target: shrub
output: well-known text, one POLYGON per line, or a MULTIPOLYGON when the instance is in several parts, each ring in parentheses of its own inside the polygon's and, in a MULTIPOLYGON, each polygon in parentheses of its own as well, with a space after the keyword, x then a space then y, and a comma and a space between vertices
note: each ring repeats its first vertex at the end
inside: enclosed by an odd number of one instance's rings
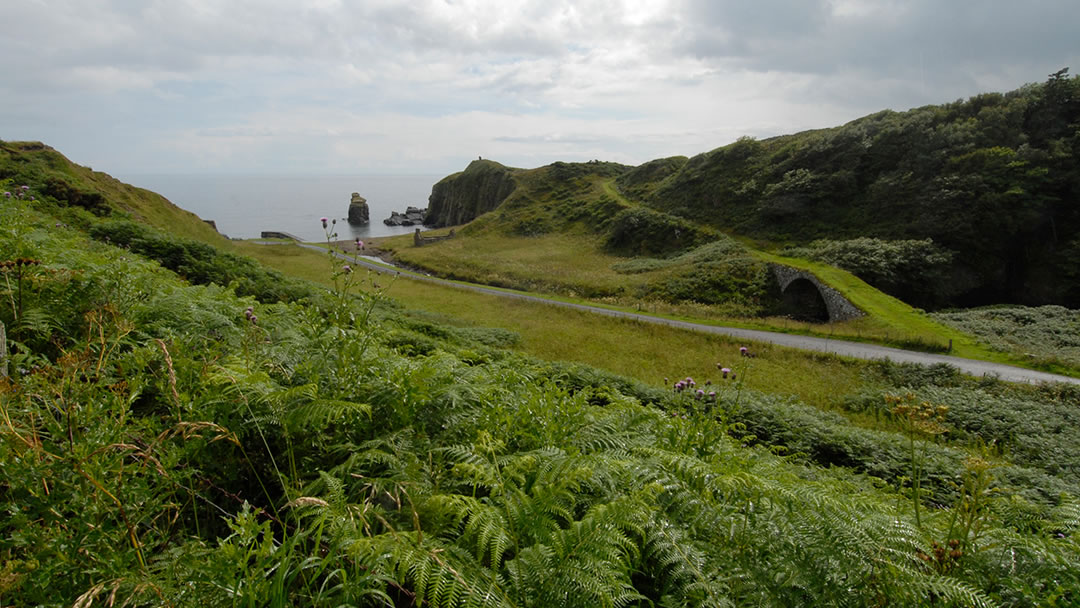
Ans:
POLYGON ((705 242, 709 238, 694 223, 663 213, 639 207, 621 211, 612 220, 605 246, 610 250, 628 255, 643 255, 672 252, 689 248, 705 242))
POLYGON ((862 237, 843 241, 817 240, 804 247, 789 249, 783 252, 788 255, 821 261, 847 270, 874 286, 909 303, 925 307, 939 307, 952 292, 948 285, 953 253, 938 246, 931 239, 917 240, 884 240, 875 238, 862 237))
POLYGON ((90 235, 99 240, 130 249, 136 253, 158 261, 163 266, 175 272, 194 284, 207 284, 214 283, 225 286, 232 285, 238 295, 251 295, 261 302, 289 301, 310 298, 314 293, 311 288, 274 270, 266 269, 252 259, 219 250, 209 245, 197 241, 170 236, 153 228, 130 221, 107 221, 93 226, 90 230, 90 235))

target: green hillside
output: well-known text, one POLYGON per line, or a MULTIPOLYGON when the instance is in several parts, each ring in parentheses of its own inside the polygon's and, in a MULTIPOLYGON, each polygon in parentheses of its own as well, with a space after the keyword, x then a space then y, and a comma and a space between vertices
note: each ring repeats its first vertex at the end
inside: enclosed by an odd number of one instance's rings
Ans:
POLYGON ((10 180, 15 185, 31 184, 38 197, 53 204, 51 211, 65 221, 86 227, 97 217, 128 217, 180 236, 218 244, 224 243, 226 239, 194 214, 179 208, 157 193, 126 184, 108 175, 73 163, 54 149, 39 142, 0 142, 0 180, 10 180))
POLYGON ((624 239, 608 248, 624 254, 671 254, 702 244, 718 232, 752 238, 768 249, 789 248, 788 256, 808 257, 850 270, 871 284, 912 305, 930 309, 1003 303, 1080 305, 1080 79, 1062 70, 1045 82, 1003 94, 989 93, 947 104, 900 112, 884 111, 835 127, 757 141, 750 137, 697 156, 659 159, 634 167, 608 163, 559 163, 531 170, 509 169, 492 161, 474 161, 464 172, 447 177, 433 189, 431 227, 465 224, 493 210, 520 236, 546 234, 578 220, 606 238, 624 239), (593 196, 591 184, 602 179, 612 179, 619 194, 605 198, 593 196))
POLYGON ((807 244, 817 239, 930 239, 953 256, 950 264, 934 277, 914 276, 880 285, 908 302, 925 307, 1006 303, 1080 305, 1080 77, 1069 78, 1064 69, 1046 82, 1003 94, 989 93, 939 106, 928 106, 904 112, 883 111, 840 126, 759 141, 748 138, 689 159, 675 172, 659 173, 649 186, 625 184, 624 192, 656 209, 694 219, 720 229, 784 244, 807 244))
MULTIPOLYGON (((237 293, 268 282, 268 270, 234 254, 127 219, 118 199, 72 182, 81 196, 56 197, 45 173, 3 185, 13 196, 0 201, 0 317, 7 337, 0 369, 0 604, 16 606, 166 605, 291 606, 781 606, 804 605, 999 606, 1072 605, 1080 601, 1080 435, 1074 415, 1080 392, 1067 386, 1027 387, 966 379, 945 368, 848 363, 817 354, 822 373, 843 367, 861 386, 818 407, 748 388, 745 382, 772 353, 708 352, 700 363, 711 371, 657 386, 584 366, 532 358, 504 348, 516 340, 509 330, 444 325, 404 311, 362 274, 326 257, 321 284, 276 279, 295 291, 237 293), (711 368, 717 356, 733 363, 727 372, 711 368)), ((176 212, 147 208, 137 218, 176 212)))

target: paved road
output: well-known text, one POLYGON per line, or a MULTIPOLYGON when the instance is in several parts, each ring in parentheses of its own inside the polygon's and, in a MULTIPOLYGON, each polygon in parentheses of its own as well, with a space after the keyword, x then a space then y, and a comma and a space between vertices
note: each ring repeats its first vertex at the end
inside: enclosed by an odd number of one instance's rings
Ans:
MULTIPOLYGON (((405 276, 411 279, 502 297, 530 301, 603 315, 701 332, 726 335, 751 341, 763 342, 806 350, 832 353, 863 359, 888 359, 895 362, 909 362, 923 364, 945 363, 958 368, 961 372, 975 376, 992 375, 1006 381, 1031 383, 1056 382, 1080 384, 1080 379, 1002 364, 944 355, 917 352, 871 344, 807 336, 702 324, 549 299, 525 293, 495 289, 480 285, 454 282, 406 270, 389 268, 381 262, 376 263, 374 258, 364 259, 335 252, 337 256, 378 272, 405 276)), ((323 252, 326 248, 298 242, 299 246, 323 252)))

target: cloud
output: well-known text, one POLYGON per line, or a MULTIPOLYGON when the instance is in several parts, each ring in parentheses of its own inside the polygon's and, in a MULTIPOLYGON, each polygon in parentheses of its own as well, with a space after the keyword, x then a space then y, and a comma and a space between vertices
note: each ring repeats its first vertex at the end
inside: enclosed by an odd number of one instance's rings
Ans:
POLYGON ((506 155, 518 164, 598 158, 638 163, 660 156, 698 153, 745 135, 765 136, 842 123, 885 107, 899 109, 1020 86, 1080 60, 1070 26, 1080 21, 1080 5, 1070 0, 1036 0, 1032 2, 896 0, 548 0, 295 1, 291 0, 20 0, 0 4, 0 21, 7 25, 0 50, 0 137, 42 139, 99 167, 118 165, 117 171, 255 170, 334 171, 358 169, 424 172, 458 168, 475 154, 506 155))

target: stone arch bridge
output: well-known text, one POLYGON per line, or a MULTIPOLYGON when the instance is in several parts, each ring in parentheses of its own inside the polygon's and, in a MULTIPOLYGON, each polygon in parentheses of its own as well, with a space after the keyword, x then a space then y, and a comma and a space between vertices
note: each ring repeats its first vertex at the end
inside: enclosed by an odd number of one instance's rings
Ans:
POLYGON ((841 321, 857 318, 866 315, 836 290, 825 284, 810 272, 778 264, 770 264, 770 268, 779 285, 782 297, 781 309, 783 313, 802 320, 822 322, 841 321))

